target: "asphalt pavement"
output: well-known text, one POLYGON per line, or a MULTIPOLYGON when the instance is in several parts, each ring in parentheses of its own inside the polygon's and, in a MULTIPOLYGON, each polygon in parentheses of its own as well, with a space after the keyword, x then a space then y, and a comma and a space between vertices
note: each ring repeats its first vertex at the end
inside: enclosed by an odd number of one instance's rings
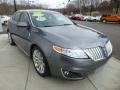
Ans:
POLYGON ((120 60, 120 24, 118 23, 107 23, 97 22, 93 22, 79 21, 75 21, 76 23, 90 27, 99 31, 107 35, 110 40, 111 40, 113 47, 113 56, 120 60))
POLYGON ((89 76, 82 80, 73 81, 67 80, 62 80, 58 78, 52 77, 51 76, 49 77, 43 78, 38 75, 35 70, 33 66, 32 60, 21 51, 19 49, 17 46, 13 46, 9 45, 7 37, 7 34, 0 34, 0 90, 120 90, 120 77, 119 79, 120 73, 120 61, 117 59, 113 57, 104 65, 92 72, 89 76))

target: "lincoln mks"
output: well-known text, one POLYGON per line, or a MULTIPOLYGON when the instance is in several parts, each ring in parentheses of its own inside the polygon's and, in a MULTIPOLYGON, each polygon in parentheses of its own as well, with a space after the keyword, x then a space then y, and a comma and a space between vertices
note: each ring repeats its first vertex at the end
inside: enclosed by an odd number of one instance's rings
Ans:
POLYGON ((36 70, 40 76, 44 77, 50 75, 60 77, 66 79, 81 79, 92 71, 106 63, 110 57, 112 53, 112 46, 110 40, 103 33, 99 32, 98 31, 88 27, 77 24, 72 21, 60 13, 58 12, 47 10, 22 10, 15 12, 15 13, 11 18, 8 23, 8 38, 9 42, 12 46, 16 44, 26 55, 30 56, 33 61, 33 64, 36 70))

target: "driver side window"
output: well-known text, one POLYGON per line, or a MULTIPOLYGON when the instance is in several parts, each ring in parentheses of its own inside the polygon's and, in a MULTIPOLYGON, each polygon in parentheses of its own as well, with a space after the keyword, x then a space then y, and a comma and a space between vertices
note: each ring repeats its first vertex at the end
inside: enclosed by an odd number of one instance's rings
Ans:
POLYGON ((29 23, 29 21, 27 13, 22 13, 20 19, 19 23, 20 22, 24 22, 29 23))

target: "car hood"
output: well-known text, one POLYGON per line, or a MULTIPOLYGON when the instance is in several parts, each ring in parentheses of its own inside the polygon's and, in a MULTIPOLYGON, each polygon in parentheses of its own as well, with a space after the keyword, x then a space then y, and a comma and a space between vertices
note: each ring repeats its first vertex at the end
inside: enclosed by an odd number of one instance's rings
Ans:
POLYGON ((42 29, 45 33, 44 37, 55 44, 56 44, 62 47, 67 48, 88 48, 100 46, 104 47, 104 46, 108 39, 107 40, 106 36, 98 32, 93 30, 93 29, 85 27, 73 25, 68 25, 64 26, 57 26, 51 27, 39 28, 42 29))

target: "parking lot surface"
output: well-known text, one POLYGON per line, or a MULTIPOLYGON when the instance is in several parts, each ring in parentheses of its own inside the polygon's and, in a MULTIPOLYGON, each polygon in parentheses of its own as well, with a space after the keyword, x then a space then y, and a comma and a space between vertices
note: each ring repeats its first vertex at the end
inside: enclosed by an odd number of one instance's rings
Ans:
POLYGON ((120 73, 120 61, 116 59, 113 57, 103 66, 99 68, 93 72, 86 78, 82 80, 73 81, 67 80, 62 80, 58 78, 50 77, 43 78, 38 75, 35 70, 32 63, 32 60, 21 51, 15 46, 13 46, 9 45, 7 38, 7 34, 0 34, 0 90, 120 90, 120 77, 119 79, 120 73))

